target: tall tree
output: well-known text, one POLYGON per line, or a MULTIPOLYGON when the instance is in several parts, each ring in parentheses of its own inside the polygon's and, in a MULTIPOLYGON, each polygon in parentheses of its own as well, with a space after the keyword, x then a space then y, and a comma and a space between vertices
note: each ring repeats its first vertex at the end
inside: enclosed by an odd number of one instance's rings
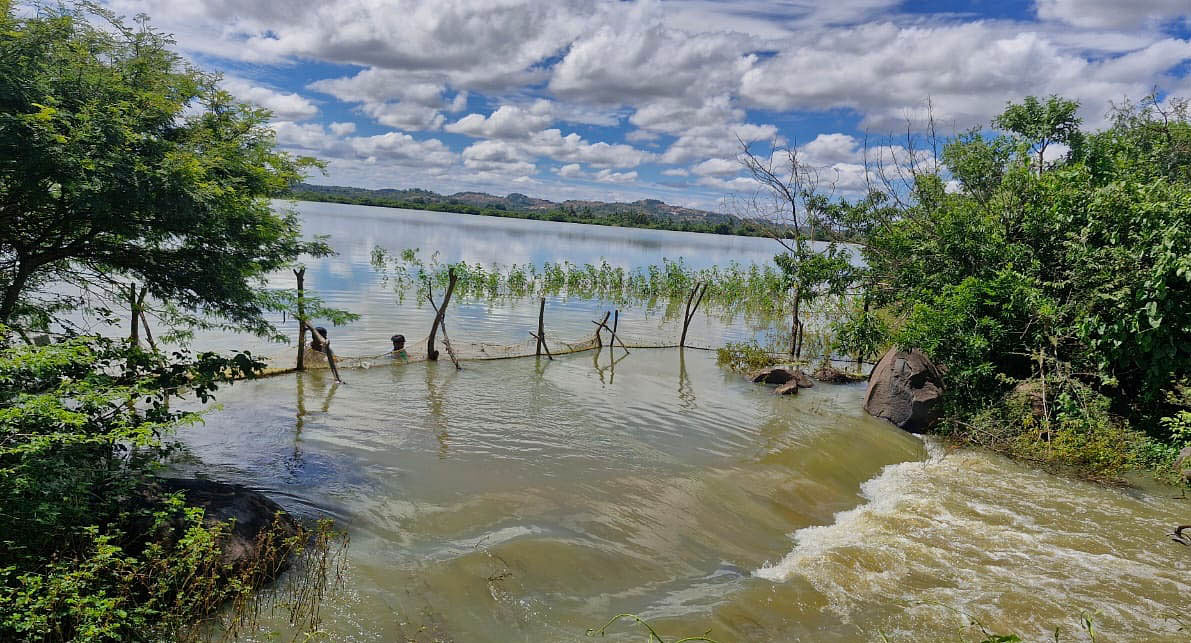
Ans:
POLYGON ((1079 106, 1078 102, 1052 95, 1043 102, 1034 96, 1028 96, 1019 104, 1009 103, 1004 112, 992 122, 995 127, 1018 135, 1030 148, 1037 157, 1037 170, 1040 176, 1044 169, 1044 156, 1048 147, 1054 144, 1075 145, 1081 140, 1080 128, 1081 120, 1076 115, 1079 106))
POLYGON ((9 7, 0 18, 0 322, 17 327, 46 327, 60 311, 82 305, 78 291, 123 302, 129 281, 137 282, 157 301, 166 302, 194 320, 213 317, 260 334, 274 330, 264 316, 269 298, 262 297, 265 275, 292 263, 300 254, 328 254, 326 243, 302 241, 296 213, 275 211, 270 200, 300 180, 304 170, 318 164, 311 158, 296 158, 277 150, 267 111, 238 102, 215 86, 219 78, 193 68, 172 51, 173 41, 139 17, 132 28, 97 5, 81 4, 37 9, 32 16, 19 16, 9 7))

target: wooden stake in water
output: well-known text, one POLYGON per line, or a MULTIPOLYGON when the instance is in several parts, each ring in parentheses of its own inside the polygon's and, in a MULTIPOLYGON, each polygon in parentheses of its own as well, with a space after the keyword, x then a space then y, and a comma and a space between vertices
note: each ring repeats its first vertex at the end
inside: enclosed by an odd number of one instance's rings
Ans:
POLYGON ((684 315, 684 324, 680 339, 680 348, 685 347, 685 343, 688 331, 689 325, 702 300, 706 290, 706 284, 697 283, 695 287, 688 297, 686 304, 686 311, 684 315), (692 300, 694 300, 694 304, 692 308, 692 300), (695 298, 698 292, 698 299, 695 298))
POLYGON ((296 362, 296 370, 300 371, 304 371, 304 355, 306 347, 306 332, 305 317, 304 294, 304 283, 305 267, 294 269, 292 270, 296 278, 297 300, 297 314, 299 330, 298 347, 296 362))
POLYGON ((537 334, 530 333, 537 341, 536 343, 535 356, 539 358, 544 348, 549 360, 554 360, 545 342, 544 327, 544 309, 546 301, 543 296, 540 300, 538 327, 537 334))
POLYGON ((602 348, 602 337, 601 333, 607 322, 611 314, 611 311, 605 313, 602 322, 592 322, 597 324, 597 330, 595 336, 597 348, 602 348))

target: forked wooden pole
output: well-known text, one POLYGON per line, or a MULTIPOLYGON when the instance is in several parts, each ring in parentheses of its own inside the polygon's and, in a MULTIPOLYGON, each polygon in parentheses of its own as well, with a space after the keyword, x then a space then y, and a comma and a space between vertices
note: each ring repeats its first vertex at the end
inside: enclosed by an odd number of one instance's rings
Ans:
POLYGON ((618 321, 618 311, 616 311, 616 316, 614 320, 614 326, 610 329, 605 322, 595 322, 593 319, 592 323, 597 325, 597 327, 608 331, 611 336, 610 347, 614 347, 618 342, 627 355, 630 352, 624 342, 616 333, 615 326, 618 321))
POLYGON ((684 324, 680 339, 680 348, 684 348, 689 326, 702 300, 706 290, 706 283, 697 284, 688 297, 686 305, 686 311, 684 315, 684 324), (692 300, 694 300, 694 304, 692 308, 692 300), (696 294, 699 294, 696 300, 696 294))
POLYGON ((602 327, 605 327, 612 312, 609 311, 605 313, 602 322, 597 322, 593 321, 597 326, 595 337, 597 345, 597 348, 602 348, 603 343, 602 340, 602 327))
MULTIPOLYGON (((440 324, 440 329, 442 332, 444 345, 447 350, 449 356, 457 370, 462 370, 461 366, 454 352, 449 339, 445 323, 445 312, 442 316, 444 321, 440 324)), ((430 304, 435 311, 437 316, 439 313, 439 308, 435 304, 431 295, 428 293, 427 297, 430 304)))
POLYGON ((450 268, 448 272, 449 281, 448 286, 441 305, 436 310, 436 315, 432 325, 428 339, 427 350, 427 359, 433 361, 438 360, 438 353, 434 346, 437 330, 442 325, 442 321, 456 285, 458 278, 453 268, 450 268))

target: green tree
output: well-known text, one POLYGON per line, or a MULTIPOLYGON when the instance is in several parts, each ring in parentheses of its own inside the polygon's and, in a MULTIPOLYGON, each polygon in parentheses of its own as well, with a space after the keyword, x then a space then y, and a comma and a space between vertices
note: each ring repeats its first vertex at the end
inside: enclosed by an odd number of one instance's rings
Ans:
POLYGON ((1045 167, 1044 158, 1046 149, 1053 144, 1065 144, 1073 147, 1079 143, 1081 136, 1079 128, 1081 121, 1076 115, 1079 106, 1078 102, 1051 95, 1044 102, 1033 96, 1028 96, 1019 104, 1009 103, 1003 113, 996 117, 993 123, 996 128, 1017 134, 1037 157, 1037 172, 1041 175, 1045 167))
POLYGON ((172 41, 139 18, 134 28, 92 4, 39 9, 27 18, 9 10, 0 18, 0 322, 19 328, 45 328, 59 312, 86 304, 77 291, 111 302, 127 302, 128 282, 139 283, 155 301, 166 302, 183 323, 215 318, 260 334, 274 331, 263 315, 268 303, 262 297, 265 275, 292 263, 300 254, 328 254, 326 243, 302 241, 296 213, 275 211, 269 199, 290 189, 315 162, 276 151, 267 111, 236 101, 216 87, 217 77, 192 68, 171 50, 172 41))
MULTIPOLYGON (((879 194, 841 209, 847 222, 860 232, 869 296, 895 322, 891 339, 900 346, 921 348, 947 367, 948 426, 962 434, 978 415, 1002 406, 1007 393, 1025 379, 1049 391, 1048 426, 1069 432, 1069 443, 1088 450, 1123 441, 1091 439, 1121 422, 1132 423, 1162 441, 1170 438, 1159 419, 1174 416, 1168 393, 1191 374, 1191 180, 1182 164, 1191 148, 1191 124, 1183 101, 1128 103, 1117 108, 1110 128, 1088 135, 1078 130, 1075 102, 1053 97, 1044 102, 1032 97, 1009 107, 994 122, 1007 130, 989 135, 970 131, 943 145, 943 158, 959 189, 942 191, 942 174, 918 173, 908 194, 879 194), (1044 167, 1039 154, 1056 141, 1073 146, 1067 158, 1044 167)), ((1121 462, 1120 458, 1067 453, 1088 462, 1121 462)), ((1017 446, 1030 440, 1014 437, 1017 446)), ((984 426, 981 435, 996 434, 984 426)))

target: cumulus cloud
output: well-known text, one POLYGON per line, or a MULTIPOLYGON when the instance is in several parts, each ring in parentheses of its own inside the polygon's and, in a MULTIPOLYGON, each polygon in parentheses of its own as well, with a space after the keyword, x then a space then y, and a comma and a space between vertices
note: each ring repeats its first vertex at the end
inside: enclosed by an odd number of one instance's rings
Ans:
POLYGON ((1134 0, 1125 5, 1118 0, 1038 0, 1036 6, 1039 19, 1056 20, 1080 27, 1101 28, 1134 28, 1148 23, 1161 22, 1191 17, 1191 4, 1184 0, 1134 0))
POLYGON ((609 169, 603 169, 596 173, 594 177, 596 181, 612 183, 629 183, 637 180, 638 176, 638 172, 634 171, 624 172, 615 172, 609 169))
MULTIPOLYGON (((367 137, 346 137, 335 131, 313 123, 296 123, 289 121, 281 121, 272 124, 280 146, 325 157, 407 166, 434 167, 446 167, 455 163, 456 155, 439 140, 431 138, 419 141, 409 134, 394 131, 367 137)), ((344 132, 346 128, 340 127, 338 132, 344 132)))
POLYGON ((735 160, 716 158, 712 158, 695 165, 691 168, 691 172, 699 176, 705 176, 714 175, 719 176, 739 173, 742 167, 739 161, 735 160))
POLYGON ((512 105, 503 105, 486 117, 480 114, 472 113, 445 127, 445 131, 476 137, 503 139, 527 139, 533 133, 544 129, 553 122, 551 102, 545 100, 539 100, 525 108, 512 105))
POLYGON ((559 176, 566 178, 577 178, 582 176, 581 165, 573 163, 565 165, 557 169, 556 172, 559 176))
POLYGON ((889 22, 828 31, 784 51, 743 74, 741 95, 753 105, 774 110, 821 110, 848 108, 863 113, 862 126, 878 129, 897 129, 930 98, 937 118, 962 128, 984 124, 1003 108, 1005 101, 1029 94, 1058 93, 1084 100, 1087 116, 1098 118, 1108 101, 1125 95, 1142 96, 1174 64, 1191 56, 1187 41, 1172 40, 1103 60, 1090 60, 1049 40, 1044 33, 1010 25, 979 22, 903 27, 889 22))
MULTIPOLYGON (((706 195, 746 186, 727 165, 739 152, 740 142, 798 140, 801 158, 836 175, 838 185, 858 186, 864 177, 862 131, 879 137, 920 119, 929 98, 942 131, 985 125, 1010 100, 1055 93, 1082 100, 1085 123, 1100 127, 1108 101, 1160 92, 1189 92, 1191 5, 1187 0, 1138 0, 1123 7, 1118 0, 1036 0, 1033 14, 1021 20, 982 18, 968 14, 904 14, 902 0, 736 0, 727 3, 708 0, 436 0, 295 0, 289 3, 247 3, 228 0, 111 0, 108 5, 121 14, 147 13, 189 53, 249 76, 270 78, 270 85, 232 74, 223 83, 232 94, 274 110, 279 141, 332 160, 330 171, 361 178, 384 176, 375 168, 390 164, 414 180, 453 170, 461 183, 525 181, 582 178, 649 191, 641 176, 694 176, 683 184, 706 195), (309 61, 315 77, 288 72, 309 61), (825 114, 835 133, 813 131, 825 114), (355 136, 357 128, 389 130, 373 136, 355 136), (316 123, 322 115, 334 115, 336 122, 316 123)), ((870 147, 869 153, 895 153, 895 148, 870 147)))
POLYGON ((252 102, 271 111, 276 118, 284 120, 299 121, 311 118, 318 114, 318 107, 310 100, 296 93, 279 91, 253 82, 244 78, 233 76, 224 76, 219 85, 240 100, 252 102))

